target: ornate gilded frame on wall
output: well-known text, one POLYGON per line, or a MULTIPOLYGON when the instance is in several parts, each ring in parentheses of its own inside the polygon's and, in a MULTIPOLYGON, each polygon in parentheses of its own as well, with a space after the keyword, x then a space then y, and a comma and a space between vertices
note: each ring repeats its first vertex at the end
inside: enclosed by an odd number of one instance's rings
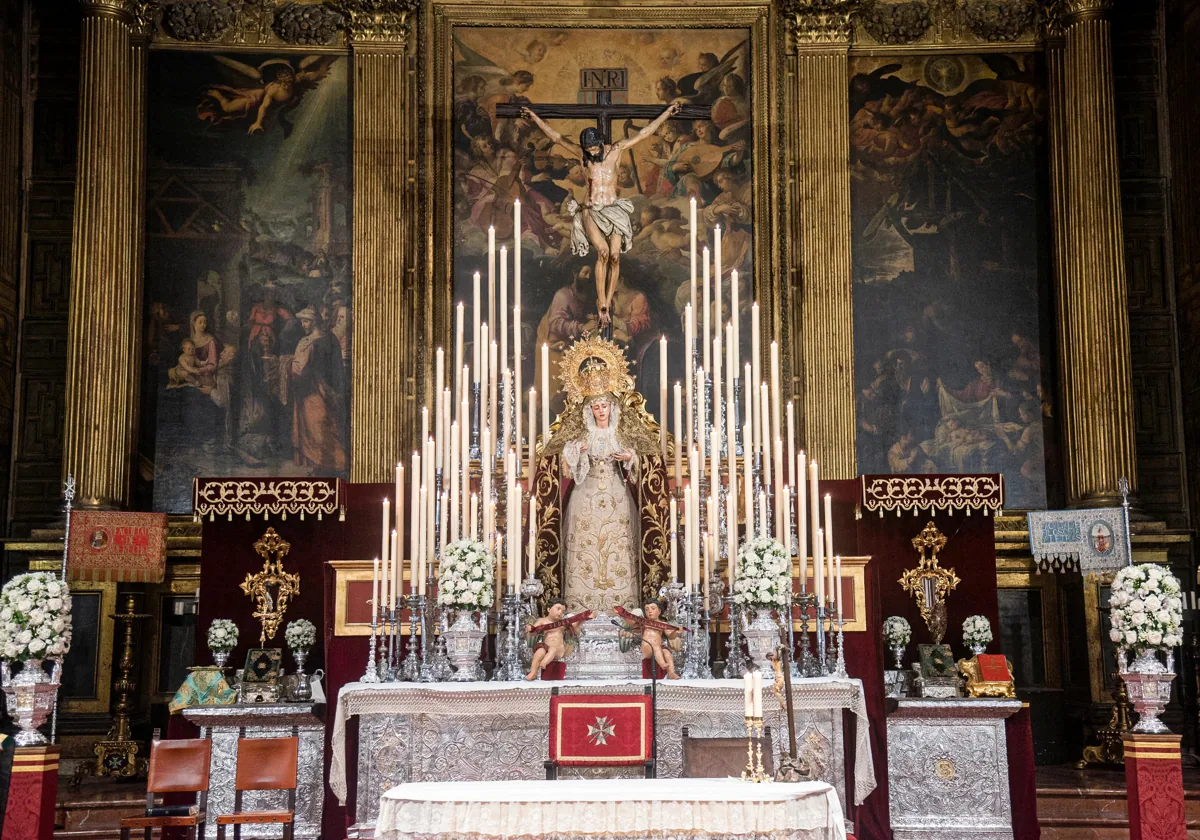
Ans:
MULTIPOLYGON (((452 34, 455 27, 529 27, 607 29, 687 29, 744 28, 750 35, 753 144, 754 238, 754 286, 758 300, 780 300, 780 312, 790 311, 785 296, 791 293, 781 271, 782 198, 784 186, 776 175, 782 171, 779 113, 782 106, 777 18, 771 2, 703 3, 672 2, 619 6, 608 3, 584 2, 569 5, 543 0, 501 4, 479 0, 432 0, 422 6, 422 65, 424 72, 425 129, 423 158, 424 194, 428 197, 426 229, 430 236, 424 282, 427 301, 432 301, 432 344, 418 351, 432 359, 435 345, 450 339, 453 328, 453 156, 452 152, 453 62, 452 34)), ((769 319, 764 319, 764 344, 774 338, 769 319)), ((431 388, 431 372, 427 370, 423 393, 431 388)), ((780 343, 787 347, 785 334, 780 343)))

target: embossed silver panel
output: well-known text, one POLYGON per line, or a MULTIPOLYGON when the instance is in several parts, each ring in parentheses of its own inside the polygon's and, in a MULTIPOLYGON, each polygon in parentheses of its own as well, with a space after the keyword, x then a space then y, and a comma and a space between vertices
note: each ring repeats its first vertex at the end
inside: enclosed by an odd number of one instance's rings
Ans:
POLYGON ((898 708, 888 716, 888 765, 890 816, 895 840, 1007 840, 1013 839, 1004 720, 1021 708, 1021 701, 984 699, 933 700, 900 698, 898 708))
MULTIPOLYGON (((212 751, 206 840, 215 840, 217 835, 215 816, 233 812, 238 738, 299 737, 298 784, 296 795, 295 835, 298 840, 319 840, 324 797, 324 722, 313 713, 312 704, 258 704, 251 706, 196 707, 183 710, 184 716, 201 728, 201 735, 212 740, 212 751)), ((285 791, 256 791, 243 794, 243 810, 281 809, 286 807, 287 795, 285 791)), ((243 838, 274 838, 282 836, 282 826, 248 825, 241 828, 243 838)))

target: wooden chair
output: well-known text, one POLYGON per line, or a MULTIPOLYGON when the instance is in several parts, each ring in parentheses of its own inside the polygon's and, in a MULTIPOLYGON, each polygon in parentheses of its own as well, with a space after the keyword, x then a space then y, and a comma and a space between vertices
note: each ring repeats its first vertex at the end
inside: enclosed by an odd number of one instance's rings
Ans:
MULTIPOLYGON (((687 726, 682 728, 683 758, 682 776, 686 778, 713 778, 738 777, 746 766, 747 754, 746 736, 702 738, 691 737, 687 726)), ((764 770, 769 776, 774 776, 774 758, 771 746, 771 728, 766 726, 763 733, 763 760, 764 770)))
POLYGON ((282 824, 284 840, 292 840, 294 829, 295 802, 297 783, 298 737, 278 738, 239 738, 235 788, 234 813, 218 815, 216 820, 218 840, 224 840, 226 826, 234 825, 234 840, 240 840, 241 825, 282 824), (249 790, 287 790, 287 810, 242 811, 243 792, 249 790))
POLYGON ((145 840, 150 840, 152 828, 187 827, 196 840, 203 837, 206 819, 205 812, 210 773, 211 741, 207 739, 155 740, 151 742, 147 787, 146 816, 123 818, 120 823, 122 840, 129 840, 132 829, 143 828, 145 840), (199 800, 196 814, 150 815, 155 806, 155 794, 186 793, 198 794, 199 800))

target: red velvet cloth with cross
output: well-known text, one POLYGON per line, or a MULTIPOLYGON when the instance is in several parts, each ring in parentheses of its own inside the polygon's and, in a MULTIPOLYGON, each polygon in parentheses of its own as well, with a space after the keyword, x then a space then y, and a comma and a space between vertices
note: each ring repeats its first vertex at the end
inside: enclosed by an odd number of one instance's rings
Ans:
POLYGON ((581 695, 552 696, 550 703, 549 760, 560 766, 629 766, 645 764, 651 757, 653 735, 651 697, 647 695, 581 695))

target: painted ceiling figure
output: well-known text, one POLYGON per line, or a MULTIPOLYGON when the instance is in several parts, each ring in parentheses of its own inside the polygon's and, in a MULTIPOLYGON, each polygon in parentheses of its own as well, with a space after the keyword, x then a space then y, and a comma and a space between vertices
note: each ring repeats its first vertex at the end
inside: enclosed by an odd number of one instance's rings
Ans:
POLYGON ((213 125, 249 122, 247 134, 262 134, 267 128, 267 118, 272 117, 282 127, 285 137, 290 136, 293 127, 287 116, 320 81, 326 77, 338 57, 314 55, 301 58, 295 67, 289 59, 276 58, 265 61, 256 68, 230 57, 217 55, 214 59, 235 72, 234 77, 239 84, 254 83, 252 87, 215 84, 205 88, 197 108, 197 118, 213 125))

